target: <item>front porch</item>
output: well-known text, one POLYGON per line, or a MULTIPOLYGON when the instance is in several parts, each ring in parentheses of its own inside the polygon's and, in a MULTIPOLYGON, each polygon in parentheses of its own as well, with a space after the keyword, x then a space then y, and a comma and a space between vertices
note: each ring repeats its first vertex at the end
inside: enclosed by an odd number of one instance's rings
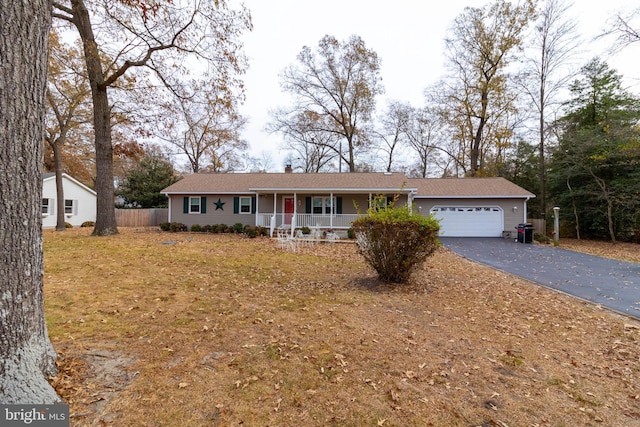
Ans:
POLYGON ((257 213, 257 225, 262 227, 269 228, 272 236, 277 228, 283 227, 291 230, 292 235, 296 229, 307 227, 310 229, 323 231, 332 230, 336 231, 339 230, 346 232, 351 227, 351 223, 357 219, 360 215, 356 214, 305 214, 297 213, 293 214, 287 213, 279 212, 275 214, 271 213, 257 213))

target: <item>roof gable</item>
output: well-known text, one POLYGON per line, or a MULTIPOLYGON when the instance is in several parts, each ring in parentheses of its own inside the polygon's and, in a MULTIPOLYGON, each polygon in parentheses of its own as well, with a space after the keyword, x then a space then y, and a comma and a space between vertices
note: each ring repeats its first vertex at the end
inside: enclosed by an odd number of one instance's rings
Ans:
MULTIPOLYGON (((62 181, 66 180, 72 183, 93 195, 97 195, 96 191, 95 191, 74 178, 67 174, 62 172, 62 181)), ((56 175, 54 172, 42 173, 43 181, 44 182, 51 180, 55 181, 56 175)))

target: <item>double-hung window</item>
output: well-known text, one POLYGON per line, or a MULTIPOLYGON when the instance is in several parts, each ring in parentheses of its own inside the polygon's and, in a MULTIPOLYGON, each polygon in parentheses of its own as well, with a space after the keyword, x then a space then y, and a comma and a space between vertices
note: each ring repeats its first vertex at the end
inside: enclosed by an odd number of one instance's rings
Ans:
POLYGON ((194 196, 184 196, 183 211, 184 214, 206 214, 206 197, 194 196))
POLYGON ((239 201, 240 203, 240 213, 243 214, 250 214, 251 212, 251 208, 252 198, 250 197, 240 197, 239 201))
POLYGON ((65 199, 64 204, 64 209, 65 215, 76 215, 77 213, 77 200, 65 199))
POLYGON ((51 213, 52 201, 52 200, 47 198, 43 198, 42 201, 42 209, 41 213, 44 215, 48 215, 51 213))
POLYGON ((331 214, 335 213, 336 201, 335 197, 331 198, 332 197, 313 197, 313 214, 331 214))
POLYGON ((190 197, 189 200, 189 213, 194 214, 199 214, 201 211, 201 198, 199 197, 190 197))

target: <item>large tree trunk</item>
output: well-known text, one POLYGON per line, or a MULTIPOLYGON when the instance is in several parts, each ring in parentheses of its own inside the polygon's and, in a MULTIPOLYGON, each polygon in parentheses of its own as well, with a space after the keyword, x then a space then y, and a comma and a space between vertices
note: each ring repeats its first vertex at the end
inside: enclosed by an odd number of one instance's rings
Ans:
POLYGON ((65 218, 65 205, 62 173, 61 147, 62 143, 56 139, 52 145, 54 156, 55 167, 56 187, 56 198, 57 196, 56 205, 56 224, 55 231, 66 231, 65 218))
POLYGON ((540 108, 539 115, 540 113, 539 122, 539 144, 538 148, 539 152, 539 164, 540 186, 540 192, 539 196, 540 206, 540 215, 542 219, 546 220, 546 173, 545 150, 545 122, 544 118, 545 110, 545 86, 543 80, 540 85, 540 91, 539 102, 540 108))
POLYGON ((50 0, 32 0, 26 1, 0 0, 0 113, 0 240, 3 246, 0 256, 0 402, 4 404, 20 404, 55 403, 61 401, 44 376, 55 372, 55 353, 48 337, 44 316, 43 295, 43 264, 41 218, 42 188, 42 143, 44 135, 44 106, 47 66, 47 47, 51 8, 50 0))
MULTIPOLYGON (((483 89, 481 93, 481 113, 478 118, 479 122, 478 126, 474 135, 470 152, 470 177, 476 177, 481 168, 481 164, 480 160, 481 156, 481 148, 484 130, 487 120, 488 93, 486 89, 483 89)), ((487 81, 485 86, 489 87, 489 82, 487 81)))
POLYGON ((96 222, 93 234, 102 236, 111 235, 118 233, 115 215, 114 197, 113 150, 111 138, 110 113, 107 90, 105 83, 105 77, 93 31, 91 25, 90 16, 83 0, 72 0, 73 19, 83 43, 88 75, 92 94, 94 122, 96 161, 96 177, 97 211, 96 222))

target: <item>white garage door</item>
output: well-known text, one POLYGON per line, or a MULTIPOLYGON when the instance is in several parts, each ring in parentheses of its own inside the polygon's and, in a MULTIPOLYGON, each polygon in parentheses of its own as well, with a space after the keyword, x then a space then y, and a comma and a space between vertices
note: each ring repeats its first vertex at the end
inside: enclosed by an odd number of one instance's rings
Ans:
POLYGON ((503 229, 503 212, 501 208, 497 207, 478 206, 462 207, 444 207, 436 206, 429 211, 434 214, 435 218, 440 219, 440 231, 439 235, 445 237, 501 237, 503 229))

